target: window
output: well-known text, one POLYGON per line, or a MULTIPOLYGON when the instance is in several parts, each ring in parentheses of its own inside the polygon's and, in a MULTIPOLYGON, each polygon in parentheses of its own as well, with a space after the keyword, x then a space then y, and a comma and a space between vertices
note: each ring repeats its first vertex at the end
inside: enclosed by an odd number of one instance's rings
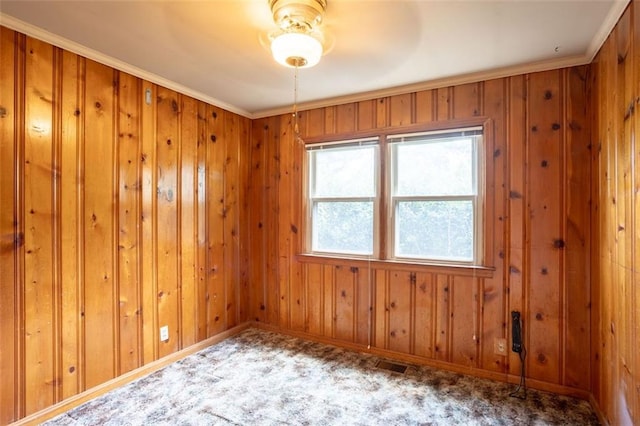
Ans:
POLYGON ((478 265, 482 262, 482 195, 483 181, 481 159, 483 127, 473 127, 453 130, 381 136, 375 139, 325 143, 307 146, 307 180, 308 184, 307 249, 310 253, 322 254, 376 257, 381 253, 383 259, 478 265), (379 176, 384 177, 385 186, 380 185, 379 176), (386 230, 386 235, 380 235, 380 229, 386 230))
POLYGON ((378 189, 376 167, 378 160, 378 147, 377 140, 352 141, 335 145, 312 146, 308 148, 310 210, 311 248, 312 252, 339 253, 361 255, 374 255, 374 228, 378 189))
POLYGON ((390 149, 391 169, 390 189, 392 226, 391 239, 393 243, 392 257, 399 258, 468 263, 476 263, 480 233, 479 221, 480 211, 478 176, 478 154, 481 129, 467 129, 463 131, 454 131, 395 136, 388 138, 390 149))

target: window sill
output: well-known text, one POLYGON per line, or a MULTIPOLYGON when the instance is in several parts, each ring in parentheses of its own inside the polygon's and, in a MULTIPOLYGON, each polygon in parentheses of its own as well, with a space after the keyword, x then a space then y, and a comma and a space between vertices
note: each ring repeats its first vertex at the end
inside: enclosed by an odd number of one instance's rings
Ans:
POLYGON ((356 258, 309 254, 298 254, 295 259, 302 263, 318 263, 328 265, 357 267, 360 268, 373 268, 385 270, 403 270, 411 272, 422 272, 453 275, 460 276, 469 276, 481 278, 494 278, 495 267, 483 266, 443 264, 403 261, 356 258))

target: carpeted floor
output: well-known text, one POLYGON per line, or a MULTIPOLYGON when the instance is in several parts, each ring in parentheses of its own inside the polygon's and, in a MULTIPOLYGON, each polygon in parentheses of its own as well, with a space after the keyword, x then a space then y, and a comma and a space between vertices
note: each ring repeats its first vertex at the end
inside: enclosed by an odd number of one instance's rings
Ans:
POLYGON ((380 358, 255 329, 248 329, 238 335, 190 356, 165 368, 97 398, 48 421, 47 425, 375 425, 595 425, 599 422, 587 402, 530 390, 526 401, 508 397, 514 386, 419 366, 410 366, 404 374, 395 373, 375 367, 380 358))

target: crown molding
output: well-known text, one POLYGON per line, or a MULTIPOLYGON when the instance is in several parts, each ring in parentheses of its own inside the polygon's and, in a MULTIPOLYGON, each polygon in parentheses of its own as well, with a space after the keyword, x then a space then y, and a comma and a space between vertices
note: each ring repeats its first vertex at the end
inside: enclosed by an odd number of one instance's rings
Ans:
MULTIPOLYGON (((590 56, 585 54, 544 61, 534 62, 465 74, 457 76, 446 77, 417 83, 338 97, 334 97, 315 101, 298 103, 298 111, 307 110, 375 99, 421 91, 434 89, 502 78, 525 74, 588 64, 591 60, 590 56)), ((253 112, 252 119, 269 117, 289 113, 293 110, 291 106, 285 106, 253 112)))
POLYGON ((594 36, 588 48, 585 56, 588 57, 588 63, 592 62, 595 57, 617 23, 626 9, 631 0, 615 0, 608 14, 599 29, 594 36))
POLYGON ((251 113, 190 88, 112 57, 65 38, 57 35, 25 22, 0 12, 0 25, 35 38, 84 57, 108 66, 120 71, 125 72, 150 82, 167 88, 223 109, 250 119, 253 117, 251 113))

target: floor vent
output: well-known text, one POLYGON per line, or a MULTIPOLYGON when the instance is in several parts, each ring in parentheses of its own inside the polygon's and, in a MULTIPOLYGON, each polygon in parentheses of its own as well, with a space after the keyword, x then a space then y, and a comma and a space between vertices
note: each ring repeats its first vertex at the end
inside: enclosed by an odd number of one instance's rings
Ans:
POLYGON ((377 368, 386 370, 402 374, 404 374, 407 369, 407 366, 390 362, 382 360, 379 360, 376 364, 377 368))

